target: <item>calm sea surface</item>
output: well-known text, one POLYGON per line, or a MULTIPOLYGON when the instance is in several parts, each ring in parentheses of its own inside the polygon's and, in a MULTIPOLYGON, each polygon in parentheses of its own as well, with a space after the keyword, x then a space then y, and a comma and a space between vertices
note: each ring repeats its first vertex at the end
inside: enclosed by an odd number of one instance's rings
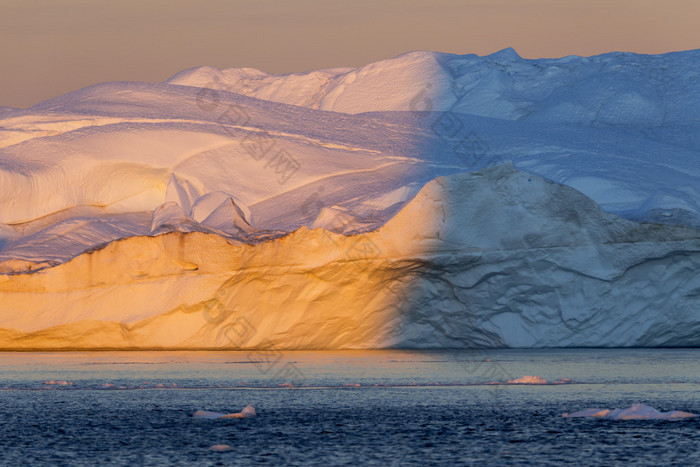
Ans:
POLYGON ((639 402, 664 410, 681 410, 700 413, 700 349, 578 349, 564 350, 266 352, 108 352, 0 353, 0 464, 5 465, 307 465, 387 465, 392 466, 459 465, 700 465, 700 420, 664 421, 565 419, 560 414, 591 407, 624 408, 639 402), (191 417, 196 410, 237 412, 250 403, 257 409, 257 418, 206 420, 191 417), (549 384, 523 385, 506 383, 526 375, 543 377, 549 384), (213 445, 228 445, 232 449, 220 452, 209 450, 213 445))

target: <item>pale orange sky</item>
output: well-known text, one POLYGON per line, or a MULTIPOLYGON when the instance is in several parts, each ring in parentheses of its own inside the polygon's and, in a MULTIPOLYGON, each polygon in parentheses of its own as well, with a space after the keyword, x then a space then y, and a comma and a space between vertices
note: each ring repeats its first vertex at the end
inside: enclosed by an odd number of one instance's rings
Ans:
POLYGON ((243 0, 237 1, 209 0, 0 0, 0 106, 26 107, 55 96, 99 82, 120 80, 161 81, 184 69, 205 64, 220 68, 249 67, 280 73, 341 66, 354 67, 414 50, 486 54, 513 46, 522 57, 532 58, 598 54, 613 51, 655 53, 700 48, 700 0, 411 0, 399 1, 243 0))

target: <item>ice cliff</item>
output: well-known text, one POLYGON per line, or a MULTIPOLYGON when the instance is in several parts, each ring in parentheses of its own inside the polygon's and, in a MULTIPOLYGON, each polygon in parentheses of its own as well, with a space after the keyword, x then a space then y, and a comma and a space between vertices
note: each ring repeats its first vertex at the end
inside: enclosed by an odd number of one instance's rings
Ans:
POLYGON ((377 230, 351 237, 306 227, 286 236, 257 244, 232 243, 218 234, 174 232, 154 237, 140 236, 116 241, 63 264, 34 273, 2 276, 4 347, 213 348, 341 348, 501 346, 524 347, 569 346, 699 346, 699 304, 700 233, 690 228, 635 223, 605 212, 576 190, 516 170, 505 165, 478 172, 438 178, 428 183, 399 213, 377 230), (50 310, 34 314, 28 321, 27 310, 50 310))
POLYGON ((269 75, 256 70, 189 69, 164 83, 104 83, 61 96, 28 109, 10 109, 0 114, 0 348, 250 348, 287 349, 415 347, 700 346, 700 205, 698 50, 657 56, 622 54, 527 61, 508 50, 486 57, 417 52, 357 69, 338 69, 290 75, 269 75))

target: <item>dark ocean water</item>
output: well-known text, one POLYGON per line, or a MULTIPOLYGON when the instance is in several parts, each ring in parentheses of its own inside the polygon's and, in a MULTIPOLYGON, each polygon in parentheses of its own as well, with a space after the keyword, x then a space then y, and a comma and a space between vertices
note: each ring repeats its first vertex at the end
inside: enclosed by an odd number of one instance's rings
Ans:
POLYGON ((560 414, 589 407, 616 408, 641 402, 665 411, 674 409, 700 413, 700 349, 504 351, 241 352, 1 353, 0 360, 0 458, 2 465, 395 465, 627 465, 700 465, 700 419, 684 421, 565 419, 560 414), (259 412, 256 418, 207 420, 191 418, 197 409, 236 413, 249 403, 259 412), (534 385, 486 384, 511 380, 526 375, 537 375, 560 384, 534 385), (229 444, 229 451, 212 452, 211 445, 229 444))

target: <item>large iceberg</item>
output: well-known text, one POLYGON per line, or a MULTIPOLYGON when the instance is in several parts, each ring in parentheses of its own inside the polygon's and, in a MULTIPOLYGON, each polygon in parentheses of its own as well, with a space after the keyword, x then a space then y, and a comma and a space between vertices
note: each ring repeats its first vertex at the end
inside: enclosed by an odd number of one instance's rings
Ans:
POLYGON ((104 83, 62 96, 25 110, 13 109, 0 115, 0 349, 131 348, 202 348, 261 349, 621 346, 700 346, 700 138, 698 50, 657 56, 626 54, 525 61, 509 50, 485 57, 416 52, 365 67, 280 76, 249 70, 190 69, 163 83, 104 83))

